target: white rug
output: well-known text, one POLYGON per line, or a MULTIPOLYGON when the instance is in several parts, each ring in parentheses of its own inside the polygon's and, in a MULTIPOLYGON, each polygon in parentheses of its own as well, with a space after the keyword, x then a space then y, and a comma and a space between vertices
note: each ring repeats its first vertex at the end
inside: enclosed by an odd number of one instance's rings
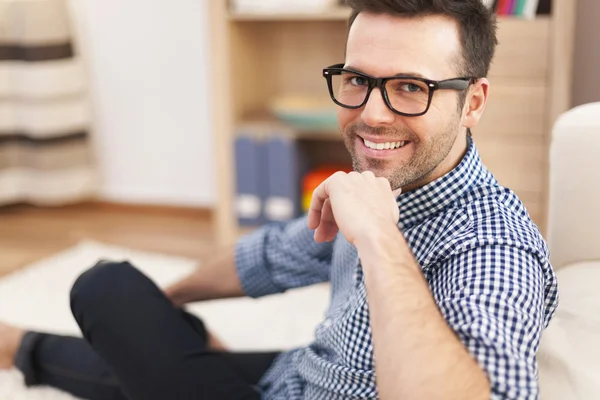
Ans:
MULTIPOLYGON (((85 241, 72 248, 40 261, 0 280, 0 320, 30 329, 80 336, 78 329, 69 309, 69 291, 76 278, 99 259, 128 260, 163 288, 193 271, 197 263, 193 260, 132 250, 90 241, 85 241)), ((202 317, 210 329, 232 350, 279 350, 305 345, 312 339, 314 328, 322 319, 329 300, 329 285, 323 284, 257 300, 251 299, 222 300, 193 304, 188 308, 191 312, 202 317)), ((50 388, 28 389, 24 387, 21 374, 17 370, 0 373, 0 400, 73 400, 73 397, 50 388)))

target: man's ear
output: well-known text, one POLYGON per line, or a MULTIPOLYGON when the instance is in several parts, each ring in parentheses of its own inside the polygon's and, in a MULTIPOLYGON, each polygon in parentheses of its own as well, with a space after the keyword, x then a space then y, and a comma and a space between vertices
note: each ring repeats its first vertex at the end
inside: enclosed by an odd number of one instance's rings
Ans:
POLYGON ((467 128, 473 128, 477 125, 483 114, 488 98, 490 88, 490 84, 487 78, 480 78, 472 85, 466 99, 463 122, 463 126, 467 128))

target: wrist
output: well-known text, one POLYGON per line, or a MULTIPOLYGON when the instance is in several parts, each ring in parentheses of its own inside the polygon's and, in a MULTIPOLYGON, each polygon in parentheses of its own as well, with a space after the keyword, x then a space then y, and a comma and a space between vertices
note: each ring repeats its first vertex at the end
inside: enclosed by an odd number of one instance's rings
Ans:
POLYGON ((371 250, 375 250, 388 241, 397 239, 398 235, 403 236, 396 224, 389 222, 391 223, 373 225, 361 230, 359 235, 357 235, 354 241, 354 245, 359 249, 371 250))
POLYGON ((374 268, 383 273, 385 269, 389 272, 405 274, 408 273, 411 275, 415 273, 421 277, 421 270, 403 234, 396 224, 390 224, 371 231, 367 230, 358 238, 355 243, 363 268, 368 270, 374 268))
POLYGON ((360 235, 356 237, 354 244, 362 258, 368 258, 371 256, 388 258, 388 256, 394 258, 393 253, 398 250, 398 240, 405 240, 397 225, 390 223, 391 224, 373 226, 373 227, 362 230, 360 235))

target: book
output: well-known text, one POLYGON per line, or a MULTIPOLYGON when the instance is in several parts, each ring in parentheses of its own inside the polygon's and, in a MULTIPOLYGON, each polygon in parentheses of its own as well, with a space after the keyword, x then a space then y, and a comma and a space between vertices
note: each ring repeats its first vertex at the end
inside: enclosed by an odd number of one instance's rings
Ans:
POLYGON ((498 2, 497 9, 497 13, 500 15, 507 15, 508 13, 508 8, 510 4, 509 1, 511 0, 499 0, 498 2))
POLYGON ((266 193, 264 207, 264 217, 267 222, 286 221, 296 218, 301 214, 301 178, 305 168, 296 139, 285 135, 274 135, 266 139, 266 193))
POLYGON ((537 13, 539 15, 544 15, 551 14, 552 10, 552 0, 536 0, 537 4, 538 2, 537 13))
POLYGON ((524 7, 522 15, 525 19, 534 19, 538 13, 539 1, 540 0, 527 0, 524 7))
POLYGON ((264 204, 266 194, 264 178, 266 170, 264 152, 264 145, 261 140, 248 133, 241 133, 236 137, 234 142, 235 152, 235 213, 240 226, 257 226, 264 223, 264 217, 262 211, 264 204))
POLYGON ((520 16, 524 16, 524 12, 526 4, 531 0, 517 0, 517 3, 515 9, 515 15, 520 16))

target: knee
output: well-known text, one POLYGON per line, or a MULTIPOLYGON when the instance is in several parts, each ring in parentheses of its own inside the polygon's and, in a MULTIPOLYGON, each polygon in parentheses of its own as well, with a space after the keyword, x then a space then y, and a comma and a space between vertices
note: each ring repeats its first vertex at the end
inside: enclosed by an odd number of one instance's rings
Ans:
POLYGON ((142 274, 128 262, 113 262, 101 261, 78 277, 71 289, 70 298, 71 309, 76 319, 79 320, 82 314, 96 313, 99 311, 109 314, 122 304, 123 297, 127 295, 126 291, 131 281, 139 277, 142 274))

